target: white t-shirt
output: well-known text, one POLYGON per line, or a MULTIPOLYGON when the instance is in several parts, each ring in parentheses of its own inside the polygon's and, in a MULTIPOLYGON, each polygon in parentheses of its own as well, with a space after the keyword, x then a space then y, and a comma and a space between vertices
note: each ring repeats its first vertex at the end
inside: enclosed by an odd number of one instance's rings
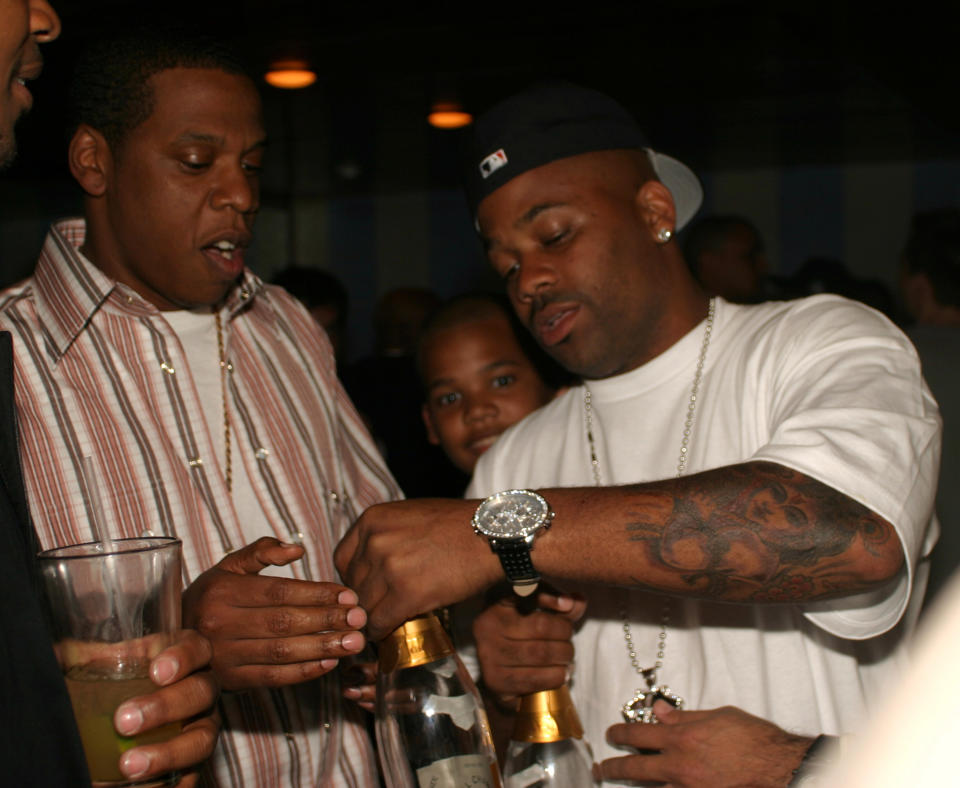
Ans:
MULTIPOLYGON (((802 735, 855 731, 897 679, 925 584, 926 566, 918 567, 937 537, 932 511, 939 454, 940 425, 936 405, 922 381, 917 357, 909 341, 885 318, 862 305, 830 295, 797 301, 738 307, 718 299, 713 336, 706 359, 688 451, 687 474, 758 459, 792 467, 852 497, 894 524, 908 560, 900 577, 879 592, 812 604, 736 605, 673 599, 661 681, 682 697, 688 710, 734 705, 802 735)), ((703 322, 671 348, 642 367, 616 377, 591 382, 594 432, 603 483, 615 485, 675 477, 684 423, 704 330, 703 322)), ((629 664, 620 610, 627 609, 639 663, 645 667, 654 663, 664 597, 610 586, 578 589, 587 594, 588 611, 574 638, 577 658, 571 692, 598 760, 623 754, 605 744, 605 729, 621 720, 620 709, 644 683, 629 664)), ((467 496, 482 497, 507 488, 594 485, 586 436, 582 388, 573 388, 505 433, 480 460, 467 496)), ((627 536, 610 550, 632 550, 627 536)))
MULTIPOLYGON (((220 353, 214 314, 208 309, 165 311, 163 316, 177 335, 189 364, 189 370, 202 406, 207 428, 217 452, 216 460, 224 469, 226 458, 226 435, 224 430, 223 391, 221 387, 220 353)), ((235 432, 231 437, 232 444, 231 455, 231 499, 236 512, 243 515, 237 518, 244 536, 244 546, 264 536, 275 536, 274 532, 250 481, 249 470, 242 452, 238 450, 235 432)), ((258 574, 285 577, 294 577, 291 565, 266 567, 258 574)))

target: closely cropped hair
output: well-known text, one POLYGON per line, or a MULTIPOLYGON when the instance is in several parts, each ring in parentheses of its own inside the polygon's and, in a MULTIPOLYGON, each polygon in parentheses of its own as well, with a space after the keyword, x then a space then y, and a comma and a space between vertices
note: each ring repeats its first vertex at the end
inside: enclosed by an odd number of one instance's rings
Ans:
POLYGON ((520 347, 546 385, 554 389, 574 384, 579 380, 546 354, 516 317, 508 299, 504 295, 480 292, 457 295, 445 302, 429 317, 420 337, 416 359, 418 373, 424 385, 421 351, 435 334, 460 325, 499 314, 507 319, 520 347))
POLYGON ((936 300, 943 306, 960 307, 960 209, 944 209, 916 214, 912 221, 910 234, 903 252, 904 262, 909 273, 924 273, 929 280, 936 300))
POLYGON ((191 68, 214 69, 233 74, 248 74, 239 58, 223 43, 206 35, 174 28, 136 27, 108 34, 91 42, 83 49, 73 72, 69 94, 69 133, 73 133, 79 125, 86 124, 99 131, 114 151, 119 148, 128 134, 149 117, 153 109, 154 97, 148 81, 155 74, 173 68, 191 68))

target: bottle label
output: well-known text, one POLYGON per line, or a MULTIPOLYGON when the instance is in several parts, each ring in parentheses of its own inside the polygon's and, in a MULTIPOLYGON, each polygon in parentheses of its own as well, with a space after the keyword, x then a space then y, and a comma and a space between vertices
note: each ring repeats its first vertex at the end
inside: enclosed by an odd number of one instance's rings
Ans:
POLYGON ((499 788, 500 784, 499 780, 495 779, 493 769, 488 757, 474 754, 449 757, 417 769, 417 780, 420 788, 499 788))
POLYGON ((456 726, 463 730, 469 730, 477 724, 477 718, 482 712, 475 697, 470 693, 458 696, 440 696, 432 693, 423 706, 424 713, 448 715, 456 726))
POLYGON ((545 784, 550 776, 542 765, 538 761, 524 769, 511 775, 506 772, 506 777, 508 784, 512 788, 529 788, 540 785, 545 784))

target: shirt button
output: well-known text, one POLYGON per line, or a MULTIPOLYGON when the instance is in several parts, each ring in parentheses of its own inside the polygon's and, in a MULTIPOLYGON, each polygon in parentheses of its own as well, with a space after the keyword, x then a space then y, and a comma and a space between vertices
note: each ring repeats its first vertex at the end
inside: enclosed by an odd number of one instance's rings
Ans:
POLYGON ((263 447, 259 447, 261 448, 256 449, 255 454, 256 459, 261 460, 265 460, 269 455, 269 450, 263 447))

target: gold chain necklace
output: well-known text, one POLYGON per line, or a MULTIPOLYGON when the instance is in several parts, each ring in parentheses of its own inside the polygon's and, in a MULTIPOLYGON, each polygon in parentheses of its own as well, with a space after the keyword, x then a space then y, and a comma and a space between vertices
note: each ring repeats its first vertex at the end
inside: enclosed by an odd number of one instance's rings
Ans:
MULTIPOLYGON (((626 608, 622 607, 620 612, 623 623, 623 632, 629 660, 636 673, 644 679, 646 687, 635 691, 634 696, 620 709, 626 722, 658 723, 658 719, 653 711, 653 704, 658 699, 664 699, 678 709, 683 707, 683 699, 671 691, 669 687, 658 685, 658 673, 663 665, 670 615, 670 598, 665 598, 657 647, 656 660, 651 668, 642 668, 637 656, 626 608)), ((703 340, 694 376, 681 440, 676 477, 681 477, 686 471, 689 444, 702 374, 714 325, 716 299, 710 299, 703 340)), ((583 389, 585 420, 591 467, 596 486, 603 487, 593 430, 593 417, 592 396, 588 385, 584 383, 583 389)))
POLYGON ((227 376, 232 370, 232 366, 227 361, 225 351, 221 313, 216 307, 214 312, 216 328, 219 359, 223 420, 223 430, 225 446, 225 481, 228 492, 232 492, 231 432, 228 407, 227 376))

